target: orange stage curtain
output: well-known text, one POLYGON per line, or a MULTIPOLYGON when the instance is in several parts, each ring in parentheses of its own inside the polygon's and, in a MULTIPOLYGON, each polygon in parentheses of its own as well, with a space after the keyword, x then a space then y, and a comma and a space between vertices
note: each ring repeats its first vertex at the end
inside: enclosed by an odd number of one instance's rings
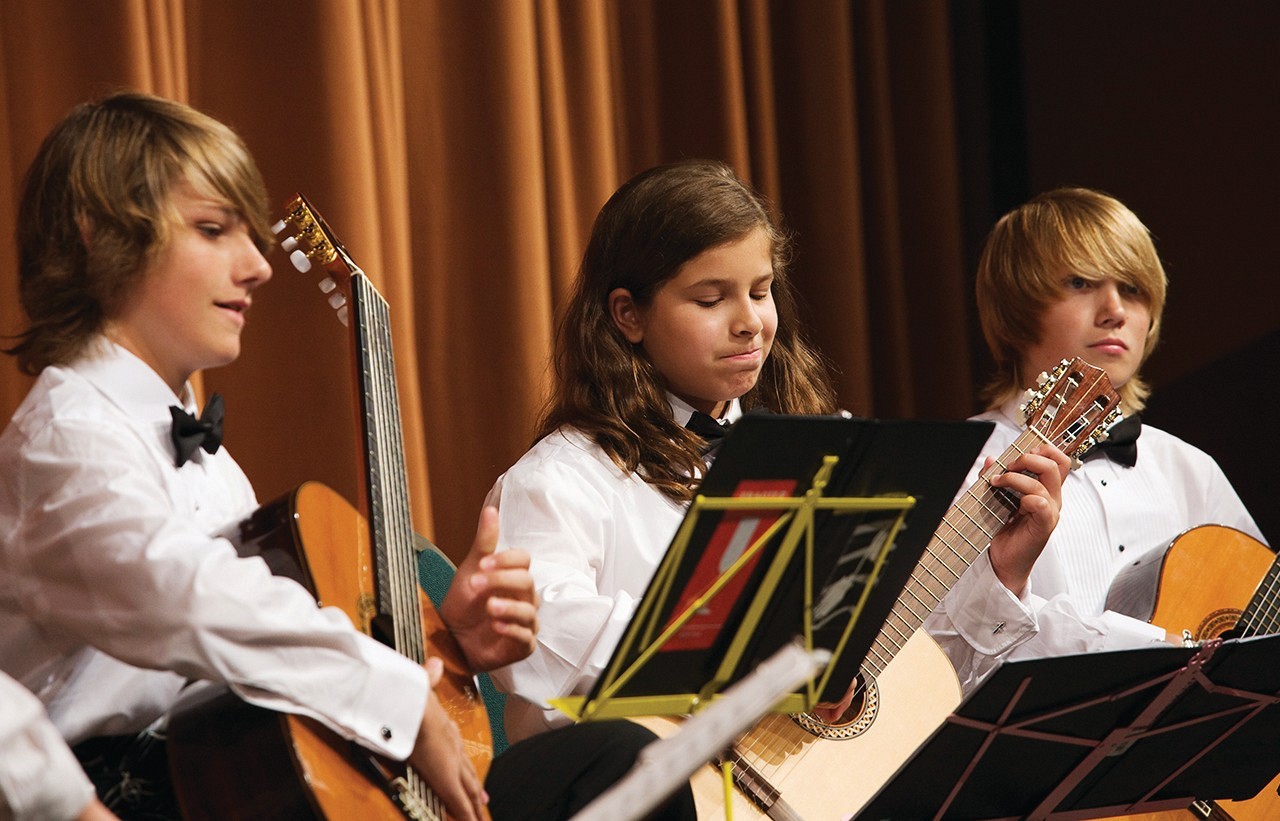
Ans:
MULTIPOLYGON (((117 88, 138 88, 185 100, 234 126, 257 156, 276 204, 300 190, 314 202, 391 305, 414 524, 456 558, 469 543, 480 504, 492 481, 528 447, 545 388, 553 325, 597 209, 620 182, 651 164, 692 156, 724 158, 769 195, 798 239, 795 273, 811 335, 837 367, 841 403, 860 415, 962 417, 973 410, 972 341, 961 237, 947 3, 881 0, 310 0, 0 0, 0 143, 7 172, 0 179, 0 333, 20 330, 11 225, 20 177, 46 130, 73 104, 117 88)), ((297 274, 278 253, 275 280, 256 295, 241 361, 203 376, 203 386, 229 398, 228 443, 265 500, 309 478, 324 481, 354 499, 359 482, 347 341, 309 275, 297 274)), ((0 367, 0 416, 7 419, 30 384, 7 357, 0 367)))

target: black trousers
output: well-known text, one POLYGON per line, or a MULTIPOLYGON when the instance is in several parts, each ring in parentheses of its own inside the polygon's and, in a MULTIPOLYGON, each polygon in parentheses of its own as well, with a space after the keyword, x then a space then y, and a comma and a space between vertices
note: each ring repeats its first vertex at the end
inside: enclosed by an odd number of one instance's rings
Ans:
MULTIPOLYGON (((490 811, 494 821, 549 820, 569 818, 625 775, 634 764, 640 751, 657 737, 647 729, 630 721, 598 721, 574 725, 538 735, 513 745, 496 758, 491 766, 485 785, 490 797, 490 811)), ((692 792, 687 783, 647 818, 668 821, 694 821, 696 814, 692 792)))

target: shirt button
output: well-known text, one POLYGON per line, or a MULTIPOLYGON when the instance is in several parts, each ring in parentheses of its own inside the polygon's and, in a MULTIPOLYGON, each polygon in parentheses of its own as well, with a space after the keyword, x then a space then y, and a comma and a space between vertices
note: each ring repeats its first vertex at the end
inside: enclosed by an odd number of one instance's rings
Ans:
POLYGON ((1101 479, 1100 482, 1102 486, 1106 486, 1107 484, 1107 480, 1105 479, 1101 479))
POLYGON ((393 735, 392 731, 389 727, 383 726, 380 730, 380 734, 383 740, 386 741, 390 741, 393 735))
POLYGON ((1125 547, 1124 545, 1120 545, 1119 544, 1118 549, 1121 553, 1125 551, 1125 547))

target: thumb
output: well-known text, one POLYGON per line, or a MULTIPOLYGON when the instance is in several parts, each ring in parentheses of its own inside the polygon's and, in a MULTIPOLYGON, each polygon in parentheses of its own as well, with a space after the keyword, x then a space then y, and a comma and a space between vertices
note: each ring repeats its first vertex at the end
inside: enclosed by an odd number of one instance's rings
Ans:
POLYGON ((481 512, 475 536, 471 550, 471 554, 476 558, 482 558, 493 553, 496 549, 499 530, 498 523, 498 512, 496 507, 490 505, 484 507, 481 512))
POLYGON ((434 689, 442 679, 444 670, 443 662, 439 657, 433 656, 429 656, 424 663, 429 679, 429 686, 434 689))

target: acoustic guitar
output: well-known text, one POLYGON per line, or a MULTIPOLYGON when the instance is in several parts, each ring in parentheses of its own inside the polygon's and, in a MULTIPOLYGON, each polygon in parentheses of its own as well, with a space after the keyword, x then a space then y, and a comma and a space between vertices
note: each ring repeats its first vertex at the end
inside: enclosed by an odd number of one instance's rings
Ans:
MULTIPOLYGON (((853 704, 837 722, 824 722, 811 713, 766 716, 741 738, 728 755, 734 788, 730 797, 733 818, 841 819, 859 810, 961 701, 961 690, 950 661, 920 626, 1019 506, 1017 497, 988 483, 1017 457, 1044 442, 1052 443, 1070 456, 1080 457, 1120 418, 1119 400, 1104 372, 1078 358, 1060 362, 1025 399, 1025 429, 947 512, 876 637, 862 665, 853 704)), ((719 761, 716 767, 704 767, 691 780, 700 816, 725 817, 725 793, 719 761)), ((646 718, 641 722, 662 735, 672 734, 676 719, 646 718)))
MULTIPOLYGON (((305 272, 317 264, 326 275, 321 286, 351 334, 366 474, 367 518, 334 491, 318 483, 306 483, 282 499, 264 506, 230 534, 243 555, 260 555, 276 574, 288 575, 308 587, 321 605, 340 608, 359 629, 380 639, 420 664, 430 655, 442 658, 446 674, 434 693, 460 727, 468 757, 483 779, 493 755, 488 718, 461 651, 418 584, 387 304, 304 197, 295 196, 275 229, 296 268, 305 272)), ((174 784, 186 819, 324 818, 329 819, 444 819, 443 805, 415 772, 343 739, 312 719, 251 707, 224 689, 211 688, 203 699, 188 700, 169 720, 169 755, 174 784)))
MULTIPOLYGON (((1184 632, 1197 642, 1217 638, 1231 630, 1242 637, 1280 633, 1280 560, 1270 548, 1238 529, 1217 525, 1200 525, 1181 534, 1165 549, 1152 551, 1127 567, 1113 580, 1106 609, 1149 621, 1175 634, 1184 632)), ((1254 797, 1243 801, 1197 801, 1187 809, 1123 817, 1129 821, 1189 821, 1194 818, 1215 821, 1271 821, 1280 817, 1280 775, 1254 797)))

